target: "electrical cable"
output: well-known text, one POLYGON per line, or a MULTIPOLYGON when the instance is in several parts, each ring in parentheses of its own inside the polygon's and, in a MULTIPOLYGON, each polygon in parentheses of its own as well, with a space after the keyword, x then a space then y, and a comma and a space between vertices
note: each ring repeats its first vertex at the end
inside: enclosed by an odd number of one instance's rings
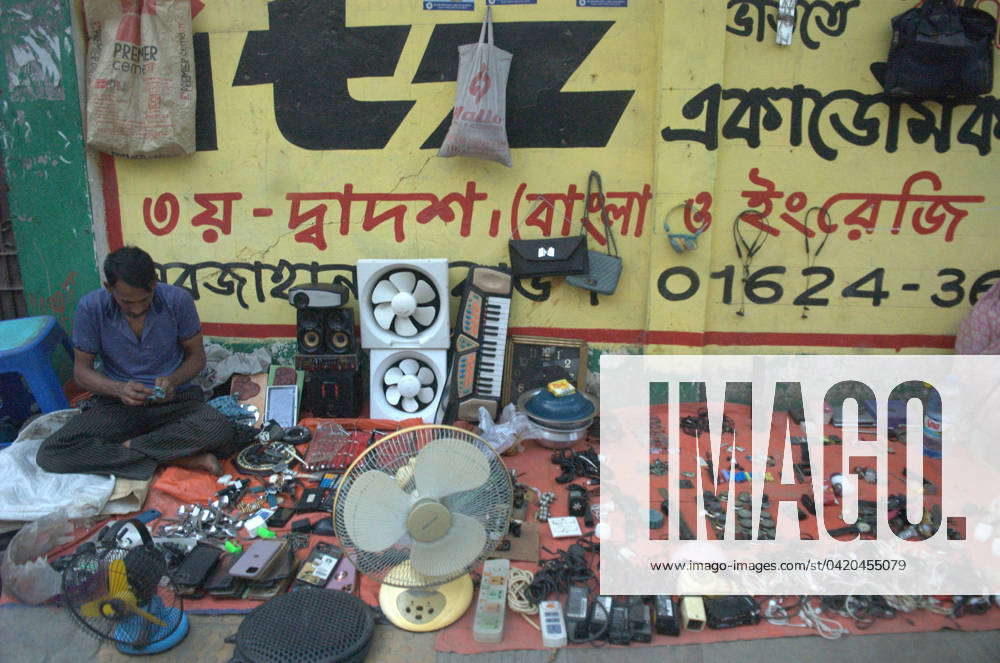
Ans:
POLYGON ((810 600, 811 597, 804 598, 799 612, 799 616, 805 624, 817 631, 818 634, 825 639, 832 640, 836 640, 849 633, 848 629, 842 625, 839 621, 831 618, 822 616, 822 608, 818 605, 813 605, 810 600))
POLYGON ((538 614, 538 605, 530 600, 527 595, 527 591, 534 579, 534 574, 529 570, 511 567, 508 577, 508 588, 507 599, 509 608, 514 612, 522 615, 523 618, 537 630, 541 630, 539 626, 527 616, 538 614))
POLYGON ((767 219, 756 209, 748 208, 738 214, 734 220, 732 227, 732 233, 737 255, 742 267, 742 275, 740 291, 740 307, 736 314, 741 317, 745 315, 745 301, 746 283, 750 275, 750 268, 754 257, 764 244, 768 236, 767 232, 761 226, 752 242, 748 243, 745 239, 740 229, 740 224, 745 214, 752 213, 767 219))

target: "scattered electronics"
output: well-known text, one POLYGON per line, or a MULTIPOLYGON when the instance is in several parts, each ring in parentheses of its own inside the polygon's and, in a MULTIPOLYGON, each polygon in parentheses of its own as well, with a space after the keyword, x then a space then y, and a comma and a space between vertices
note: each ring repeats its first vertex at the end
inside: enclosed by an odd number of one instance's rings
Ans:
POLYGON ((582 535, 577 517, 569 516, 564 517, 551 517, 547 519, 551 534, 554 538, 577 537, 582 535))
POLYGON ((539 611, 540 625, 543 645, 548 648, 556 648, 566 646, 568 641, 566 627, 561 604, 557 601, 543 601, 539 603, 539 611))
POLYGON ((343 552, 338 546, 325 542, 318 542, 314 547, 302 565, 296 576, 295 581, 297 586, 309 586, 323 588, 333 575, 336 568, 343 557, 343 552))
POLYGON ((473 627, 473 634, 475 642, 492 643, 502 642, 506 609, 508 578, 510 570, 510 561, 506 559, 491 559, 484 562, 483 567, 473 627))
POLYGON ((761 621, 761 613, 758 605, 751 596, 739 595, 730 595, 705 598, 703 602, 707 617, 706 621, 709 628, 719 629, 745 625, 755 625, 761 621))
POLYGON ((704 602, 702 596, 685 596, 681 598, 680 607, 681 622, 685 630, 696 631, 700 631, 704 629, 707 622, 704 602))
POLYGON ((629 607, 628 603, 620 600, 612 600, 608 626, 608 642, 611 644, 628 645, 632 643, 632 638, 630 622, 629 607))
POLYGON ((607 595, 599 595, 592 604, 590 610, 590 637, 607 639, 608 635, 608 624, 611 612, 612 602, 612 597, 607 595), (599 634, 603 632, 603 636, 599 634))
POLYGON ((680 623, 678 619, 678 609, 677 604, 673 597, 668 595, 657 595, 653 597, 653 603, 654 621, 656 632, 663 635, 676 636, 680 636, 680 623))
POLYGON ((590 635, 590 624, 588 620, 590 615, 588 593, 587 587, 579 584, 574 584, 569 587, 564 618, 570 640, 578 641, 587 639, 590 635))
POLYGON ((638 597, 632 597, 632 601, 629 608, 629 619, 632 642, 648 643, 651 642, 653 629, 651 609, 638 597))
POLYGON ((298 418, 298 387, 294 385, 273 385, 267 387, 265 411, 265 419, 276 421, 281 427, 289 428, 296 425, 298 418))

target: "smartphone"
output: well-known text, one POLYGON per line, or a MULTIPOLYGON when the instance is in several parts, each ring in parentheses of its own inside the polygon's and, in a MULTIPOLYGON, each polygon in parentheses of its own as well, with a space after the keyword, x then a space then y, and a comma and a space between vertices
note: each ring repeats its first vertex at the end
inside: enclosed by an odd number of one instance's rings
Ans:
POLYGON ((185 557, 177 569, 172 575, 172 579, 176 584, 191 587, 198 587, 202 584, 221 556, 221 551, 213 546, 199 542, 185 557))
POLYGON ((247 550, 243 552, 230 570, 230 575, 243 578, 256 579, 265 575, 269 568, 283 551, 287 544, 287 540, 270 539, 255 541, 247 550))
POLYGON ((318 587, 324 587, 343 556, 342 548, 326 542, 318 542, 313 548, 307 558, 303 563, 296 577, 297 583, 304 583, 318 587))
POLYGON ((287 507, 279 507, 267 521, 268 528, 275 529, 280 528, 285 526, 290 518, 295 515, 294 509, 287 507))

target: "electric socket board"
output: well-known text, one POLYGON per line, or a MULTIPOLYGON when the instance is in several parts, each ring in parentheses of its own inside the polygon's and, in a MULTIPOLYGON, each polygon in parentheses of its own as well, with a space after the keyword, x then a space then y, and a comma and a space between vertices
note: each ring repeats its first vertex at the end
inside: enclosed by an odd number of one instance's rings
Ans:
POLYGON ((561 604, 557 601, 544 601, 539 604, 539 614, 543 646, 550 648, 562 647, 567 644, 567 633, 561 604))
POLYGON ((510 569, 510 561, 506 559, 491 559, 484 562, 476 611, 474 621, 473 633, 475 642, 492 643, 498 643, 502 641, 506 608, 508 580, 510 569))

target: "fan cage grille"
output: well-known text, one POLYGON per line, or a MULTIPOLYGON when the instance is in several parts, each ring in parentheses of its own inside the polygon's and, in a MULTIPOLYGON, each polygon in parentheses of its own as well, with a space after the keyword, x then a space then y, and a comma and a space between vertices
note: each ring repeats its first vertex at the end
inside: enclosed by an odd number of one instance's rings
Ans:
POLYGON ((142 649, 168 638, 180 627, 183 616, 183 602, 166 573, 166 564, 161 552, 151 545, 145 545, 129 549, 115 548, 100 556, 93 553, 80 554, 65 569, 62 576, 62 597, 74 619, 88 632, 100 638, 142 649), (139 608, 155 615, 165 622, 165 626, 148 623, 144 618, 126 611, 117 613, 109 607, 109 616, 95 611, 96 601, 112 595, 110 581, 121 582, 118 566, 112 563, 121 559, 125 566, 127 585, 139 608))
MULTIPOLYGON (((509 474, 500 457, 486 441, 471 432, 456 427, 437 425, 425 425, 405 429, 387 436, 365 451, 346 472, 339 485, 334 506, 334 523, 339 540, 359 571, 383 584, 404 588, 418 588, 439 585, 460 577, 496 548, 507 532, 511 513, 513 488, 509 474), (441 500, 451 511, 475 518, 486 530, 486 540, 476 559, 464 567, 444 576, 426 576, 415 571, 409 564, 411 537, 407 534, 383 552, 368 552, 360 549, 350 535, 345 520, 344 509, 345 497, 358 477, 369 471, 381 471, 393 477, 430 442, 446 437, 462 440, 476 447, 489 462, 489 475, 485 483, 475 489, 447 496, 441 500)), ((412 478, 404 487, 404 492, 412 492, 414 488, 412 478)))

